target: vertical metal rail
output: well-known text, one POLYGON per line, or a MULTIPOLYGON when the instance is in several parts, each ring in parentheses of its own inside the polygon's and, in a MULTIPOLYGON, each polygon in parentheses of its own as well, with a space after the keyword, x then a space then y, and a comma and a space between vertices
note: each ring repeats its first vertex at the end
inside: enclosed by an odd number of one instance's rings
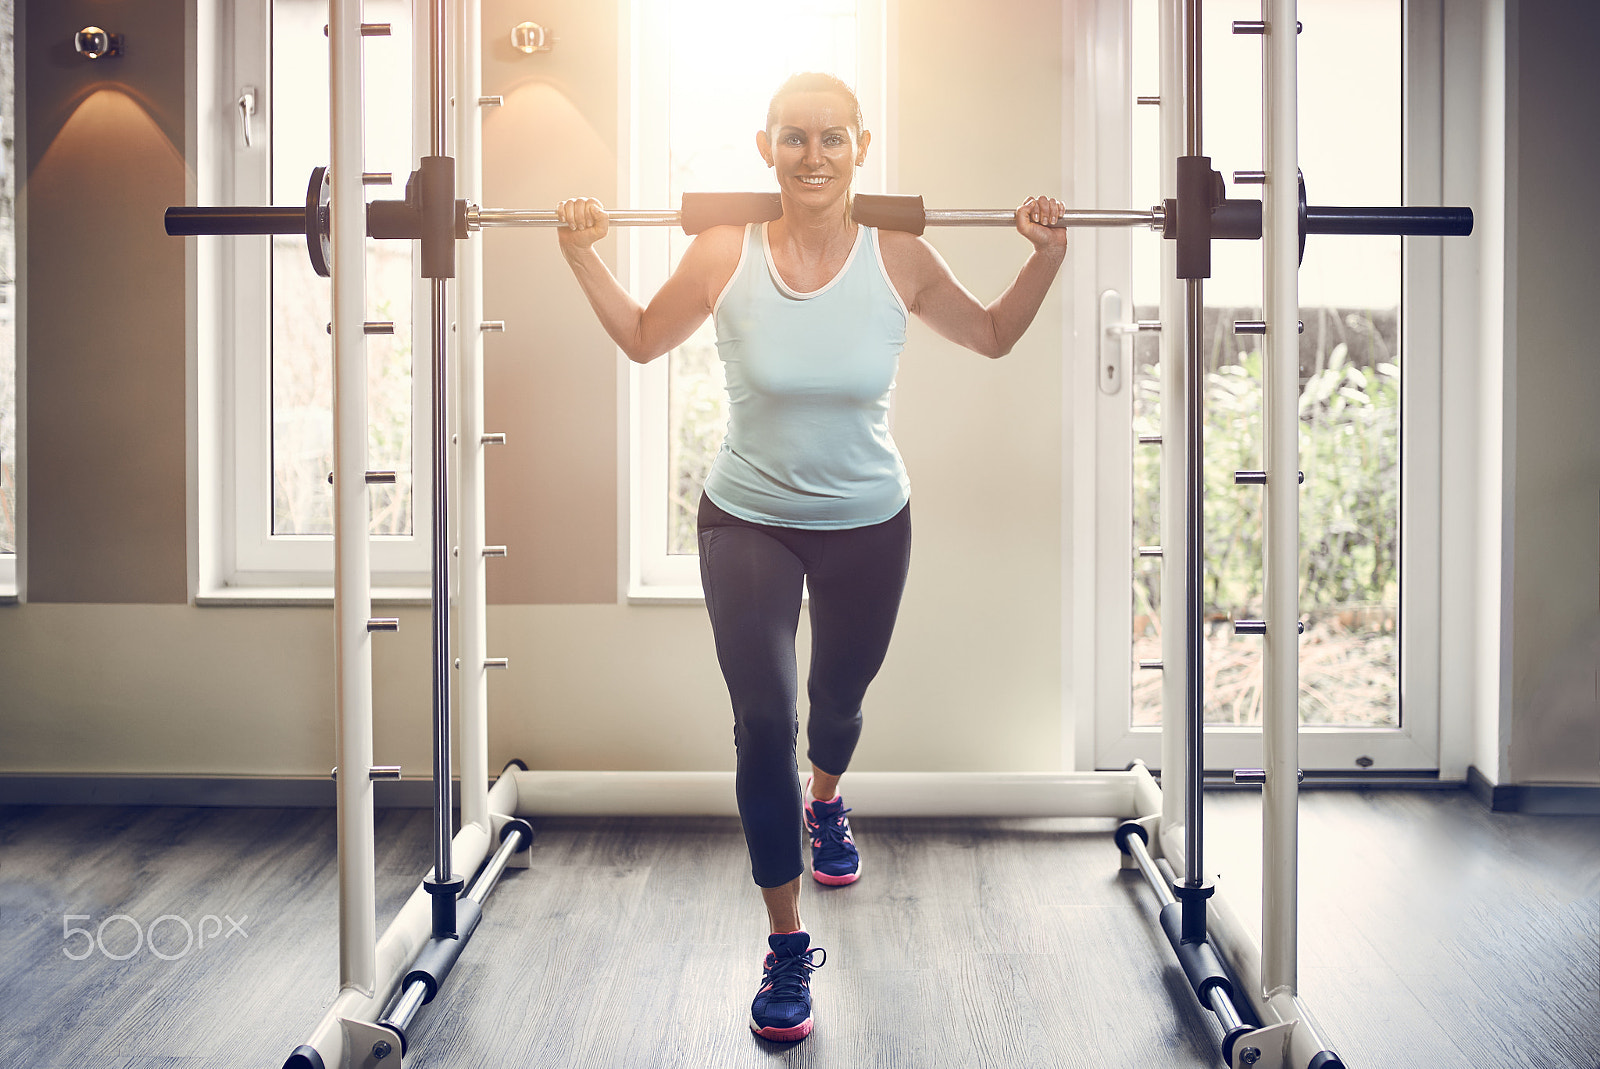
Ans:
POLYGON ((364 323, 365 201, 363 189, 363 84, 360 0, 329 0, 331 191, 334 481, 336 741, 337 779, 337 838, 340 897, 340 987, 371 995, 376 984, 375 855, 371 769, 373 757, 371 645, 366 621, 371 617, 369 506, 365 473, 367 465, 367 377, 364 323))
POLYGON ((1264 393, 1265 445, 1265 545, 1264 756, 1262 932, 1262 981, 1266 994, 1295 991, 1297 940, 1298 664, 1299 500, 1298 479, 1299 307, 1298 280, 1299 250, 1297 134, 1297 0, 1267 0, 1264 51, 1263 125, 1266 183, 1263 194, 1264 393))
MULTIPOLYGON (((449 527, 448 330, 448 279, 431 276, 431 455, 433 484, 432 521, 432 614, 434 835, 435 883, 442 886, 458 883, 452 870, 451 698, 450 601, 449 567, 451 544, 449 527)), ((446 41, 446 0, 428 0, 430 131, 429 156, 442 158, 448 155, 448 97, 446 41)), ((454 935, 454 894, 435 892, 434 935, 454 935)))
MULTIPOLYGON (((1203 279, 1184 279, 1183 336, 1187 376, 1184 389, 1185 493, 1184 541, 1187 550, 1184 569, 1186 654, 1185 673, 1186 746, 1185 823, 1185 883, 1193 888, 1203 884, 1204 621, 1203 617, 1204 533, 1204 378, 1202 337, 1204 320, 1203 279)), ((1181 43, 1184 95, 1184 156, 1202 156, 1201 0, 1184 0, 1181 43)))
MULTIPOLYGON (((1186 669, 1189 659, 1184 617, 1187 540, 1181 536, 1185 528, 1185 480, 1187 451, 1185 437, 1184 402, 1187 374, 1181 314, 1185 288, 1177 276, 1176 242, 1160 241, 1162 265, 1160 298, 1161 424, 1161 539, 1163 550, 1161 587, 1163 684, 1161 761, 1163 810, 1162 828, 1178 829, 1183 825, 1187 778, 1185 767, 1187 728, 1186 669)), ((1160 190, 1164 200, 1177 197, 1177 158, 1184 153, 1185 88, 1180 35, 1183 0, 1162 0, 1159 12, 1161 169, 1160 190)))
MULTIPOLYGON (((485 526, 485 498, 482 258, 482 235, 474 232, 461 250, 457 284, 458 447, 456 452, 459 483, 457 517, 459 547, 458 646, 460 661, 458 707, 460 749, 461 817, 463 827, 472 823, 490 832, 488 805, 487 652, 485 526)), ((455 96, 460 103, 456 125, 458 195, 473 203, 481 203, 481 107, 474 105, 481 93, 480 0, 463 0, 457 6, 455 96)))

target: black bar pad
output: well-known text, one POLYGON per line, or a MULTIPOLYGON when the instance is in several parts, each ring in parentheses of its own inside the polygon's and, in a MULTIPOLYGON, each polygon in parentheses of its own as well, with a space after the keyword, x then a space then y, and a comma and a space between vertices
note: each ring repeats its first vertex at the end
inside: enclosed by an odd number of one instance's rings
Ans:
POLYGON ((1308 1063, 1307 1069, 1345 1069, 1344 1064, 1337 1055, 1330 1051, 1324 1050, 1313 1056, 1308 1063))
POLYGON ((304 234, 306 217, 303 207, 260 206, 256 207, 180 207, 169 207, 165 214, 165 231, 170 236, 304 234))
POLYGON ((921 196, 859 194, 854 196, 851 209, 852 218, 860 224, 876 228, 904 232, 920 236, 926 230, 926 213, 921 196))
POLYGON ((308 1045, 301 1045, 294 1050, 284 1064, 283 1069, 327 1069, 320 1054, 315 1048, 308 1045))
POLYGON ((1306 233, 1360 235, 1467 236, 1473 232, 1473 210, 1462 207, 1425 208, 1415 207, 1349 207, 1307 206, 1304 225, 1306 233))
POLYGON ((457 903, 457 928, 459 934, 453 937, 432 937, 418 954, 401 985, 402 991, 420 980, 428 989, 424 1004, 432 1001, 466 946, 482 917, 481 907, 471 899, 463 897, 457 903))
POLYGON ((686 234, 695 235, 718 225, 744 225, 748 223, 772 221, 782 217, 782 206, 780 193, 684 193, 680 213, 680 226, 686 234))
POLYGON ((446 156, 427 156, 420 161, 418 188, 422 227, 420 255, 420 274, 431 279, 447 279, 456 277, 455 223, 456 219, 455 160, 446 156))
POLYGON ((1259 240, 1262 236, 1262 202, 1254 199, 1226 199, 1217 206, 1212 215, 1212 237, 1220 239, 1259 240))
POLYGON ((1207 997, 1211 989, 1218 986, 1232 998, 1234 992, 1233 985, 1212 948, 1205 942, 1184 942, 1182 938, 1182 902, 1173 902, 1163 907, 1159 915, 1161 924, 1197 997, 1203 1006, 1208 1005, 1207 997))

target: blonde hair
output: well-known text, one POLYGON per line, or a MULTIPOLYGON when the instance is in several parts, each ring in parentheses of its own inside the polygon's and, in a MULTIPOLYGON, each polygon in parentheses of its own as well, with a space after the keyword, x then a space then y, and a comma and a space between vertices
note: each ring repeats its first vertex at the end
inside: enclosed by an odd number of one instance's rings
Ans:
POLYGON ((814 92, 830 92, 838 94, 848 101, 854 128, 857 136, 863 131, 863 125, 859 101, 850 86, 840 79, 830 74, 819 72, 801 72, 792 75, 781 85, 772 97, 767 115, 766 128, 769 132, 777 123, 782 100, 792 95, 814 92))

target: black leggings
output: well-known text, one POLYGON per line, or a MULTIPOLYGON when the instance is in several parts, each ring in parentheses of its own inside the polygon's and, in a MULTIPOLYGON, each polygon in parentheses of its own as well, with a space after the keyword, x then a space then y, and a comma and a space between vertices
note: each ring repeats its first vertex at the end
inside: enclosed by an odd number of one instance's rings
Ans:
POLYGON ((809 679, 808 759, 831 776, 845 773, 861 732, 861 702, 886 655, 908 572, 911 533, 909 504, 890 520, 872 526, 841 530, 806 530, 762 525, 735 518, 702 496, 698 517, 701 574, 718 656, 732 702, 737 763, 736 794, 756 884, 762 887, 779 887, 802 875, 802 799, 796 764, 797 716, 796 639, 803 581, 809 593, 812 645, 809 679))

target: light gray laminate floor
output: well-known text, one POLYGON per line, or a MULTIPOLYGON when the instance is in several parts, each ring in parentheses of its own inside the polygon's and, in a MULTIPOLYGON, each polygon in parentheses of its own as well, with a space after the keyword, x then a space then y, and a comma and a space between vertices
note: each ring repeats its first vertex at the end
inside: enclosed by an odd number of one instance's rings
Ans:
MULTIPOLYGON (((866 860, 861 882, 845 889, 807 888, 803 914, 830 960, 815 976, 817 1031, 801 1045, 768 1044, 749 1035, 744 1017, 758 977, 764 929, 736 820, 541 820, 531 869, 507 873, 457 971, 412 1031, 408 1067, 569 1067, 1034 1069, 1128 1065, 1148 1069, 1219 1065, 1214 1029, 1189 992, 1153 919, 1153 898, 1134 873, 1119 872, 1108 821, 891 821, 856 812, 851 817, 866 860)), ((337 982, 333 823, 330 811, 12 806, 0 816, 0 1068, 277 1066, 327 1010, 337 982), (96 946, 67 927, 96 928, 115 915, 96 946), (208 916, 206 946, 184 944, 208 916), (156 938, 134 951, 134 923, 149 932, 156 938)), ((1597 1069, 1600 1052, 1600 819, 1490 814, 1462 791, 1305 793, 1302 800, 1301 993, 1350 1067, 1597 1069)), ((1237 894, 1258 878, 1258 797, 1226 792, 1208 798, 1208 857, 1237 894)), ((428 813, 393 809, 378 816, 380 931, 428 864, 428 813)))

